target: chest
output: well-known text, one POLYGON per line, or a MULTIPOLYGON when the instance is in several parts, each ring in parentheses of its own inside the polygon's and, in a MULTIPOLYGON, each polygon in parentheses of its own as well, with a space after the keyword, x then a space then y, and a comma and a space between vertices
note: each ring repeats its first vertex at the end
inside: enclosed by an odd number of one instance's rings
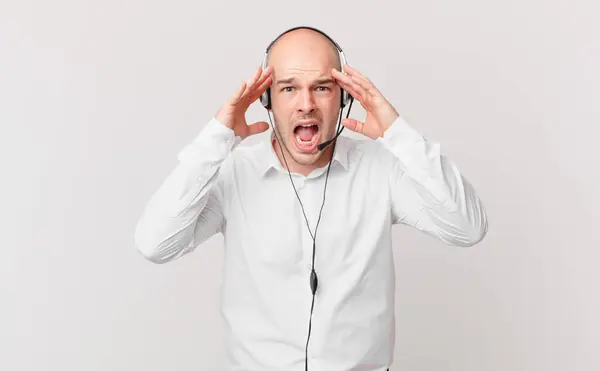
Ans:
POLYGON ((363 261, 379 247, 378 241, 386 234, 390 227, 389 187, 385 180, 369 177, 357 177, 344 172, 332 173, 328 177, 325 190, 325 176, 315 178, 293 177, 291 182, 288 175, 274 176, 263 179, 249 179, 232 187, 227 208, 225 238, 229 242, 228 251, 246 262, 269 266, 274 271, 286 275, 296 271, 305 273, 312 263, 313 239, 316 249, 315 264, 327 264, 333 268, 343 269, 356 261, 363 261))

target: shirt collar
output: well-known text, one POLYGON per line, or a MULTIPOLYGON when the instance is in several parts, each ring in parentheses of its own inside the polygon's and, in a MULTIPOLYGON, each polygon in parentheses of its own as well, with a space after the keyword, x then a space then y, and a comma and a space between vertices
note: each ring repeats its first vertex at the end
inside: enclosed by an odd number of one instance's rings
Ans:
MULTIPOLYGON (((284 172, 287 172, 280 162, 274 150, 274 145, 277 145, 272 130, 269 134, 265 135, 263 140, 260 143, 260 147, 259 155, 257 159, 258 163, 258 168, 261 176, 266 176, 270 170, 276 170, 284 172)), ((333 160, 330 167, 339 166, 344 170, 348 171, 348 151, 349 147, 347 142, 348 138, 340 136, 336 139, 333 160)), ((325 167, 325 171, 328 165, 328 163, 325 167)))

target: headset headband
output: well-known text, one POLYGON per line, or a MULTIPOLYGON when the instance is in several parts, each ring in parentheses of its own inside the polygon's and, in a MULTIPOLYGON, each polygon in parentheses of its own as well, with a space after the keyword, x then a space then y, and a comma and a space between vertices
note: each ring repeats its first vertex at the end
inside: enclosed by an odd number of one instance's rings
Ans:
POLYGON ((278 40, 284 35, 292 31, 299 29, 305 29, 312 30, 324 36, 325 37, 338 49, 339 53, 343 53, 342 49, 337 42, 336 42, 329 36, 324 32, 316 28, 308 26, 298 26, 287 30, 282 33, 270 43, 266 49, 266 53, 268 53, 272 47, 274 43, 278 40))
MULTIPOLYGON (((270 50, 275 43, 284 35, 292 31, 299 29, 306 29, 314 31, 324 36, 335 46, 338 51, 342 74, 344 71, 344 66, 346 63, 345 55, 342 49, 337 42, 336 42, 329 36, 324 32, 316 28, 308 26, 298 26, 287 30, 283 32, 272 41, 266 48, 262 64, 262 69, 266 68, 267 57, 270 50)), ((270 87, 261 95, 260 100, 262 104, 266 109, 270 109, 271 107, 270 87)), ((347 105, 351 98, 350 94, 343 89, 341 89, 341 109, 347 105)))

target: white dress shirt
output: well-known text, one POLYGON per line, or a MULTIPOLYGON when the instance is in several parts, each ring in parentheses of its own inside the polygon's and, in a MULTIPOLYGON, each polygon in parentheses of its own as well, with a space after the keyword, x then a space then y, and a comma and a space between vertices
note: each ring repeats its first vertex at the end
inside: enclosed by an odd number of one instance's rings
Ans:
MULTIPOLYGON (((135 246, 151 262, 165 263, 190 252, 216 233, 224 235, 224 265, 221 308, 227 336, 227 353, 232 370, 257 371, 303 371, 312 295, 309 284, 313 242, 287 172, 276 157, 269 134, 260 144, 238 146, 240 141, 231 130, 213 118, 194 140, 180 152, 178 165, 152 197, 136 227, 135 246)), ((393 224, 403 224, 414 227, 451 246, 470 246, 480 241, 487 232, 487 218, 479 198, 452 161, 441 153, 439 144, 425 138, 400 117, 388 129, 382 138, 361 140, 340 136, 337 141, 328 179, 326 198, 316 238, 315 268, 319 282, 315 300, 308 354, 308 371, 384 371, 392 364, 395 338, 395 280, 391 230, 393 224)), ((327 165, 306 176, 292 173, 292 178, 302 202, 313 234, 321 205, 327 165)))

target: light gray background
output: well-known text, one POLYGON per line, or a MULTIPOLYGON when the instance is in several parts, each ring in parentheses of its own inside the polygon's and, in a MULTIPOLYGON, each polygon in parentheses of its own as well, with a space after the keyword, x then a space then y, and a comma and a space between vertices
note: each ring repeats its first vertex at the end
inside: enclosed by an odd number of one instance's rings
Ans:
MULTIPOLYGON (((318 2, 92 1, 3 1, 0 10, 1 233, 0 276, 0 371, 222 370, 226 367, 218 305, 223 240, 218 235, 186 258, 161 266, 146 261, 133 247, 133 230, 147 200, 176 164, 176 153, 200 131, 222 103, 259 63, 266 45, 282 30, 302 23, 322 28, 342 45, 351 64, 370 77, 412 125, 440 142, 482 196, 490 219, 490 232, 483 242, 471 248, 450 248, 414 231, 399 227, 394 230, 397 274, 397 342, 393 370, 419 371, 600 370, 600 270, 599 90, 600 72, 598 6, 591 1, 354 1, 318 2)), ((264 110, 256 103, 249 112, 249 120, 267 120, 264 110)), ((353 105, 354 117, 365 117, 361 106, 353 105)))

